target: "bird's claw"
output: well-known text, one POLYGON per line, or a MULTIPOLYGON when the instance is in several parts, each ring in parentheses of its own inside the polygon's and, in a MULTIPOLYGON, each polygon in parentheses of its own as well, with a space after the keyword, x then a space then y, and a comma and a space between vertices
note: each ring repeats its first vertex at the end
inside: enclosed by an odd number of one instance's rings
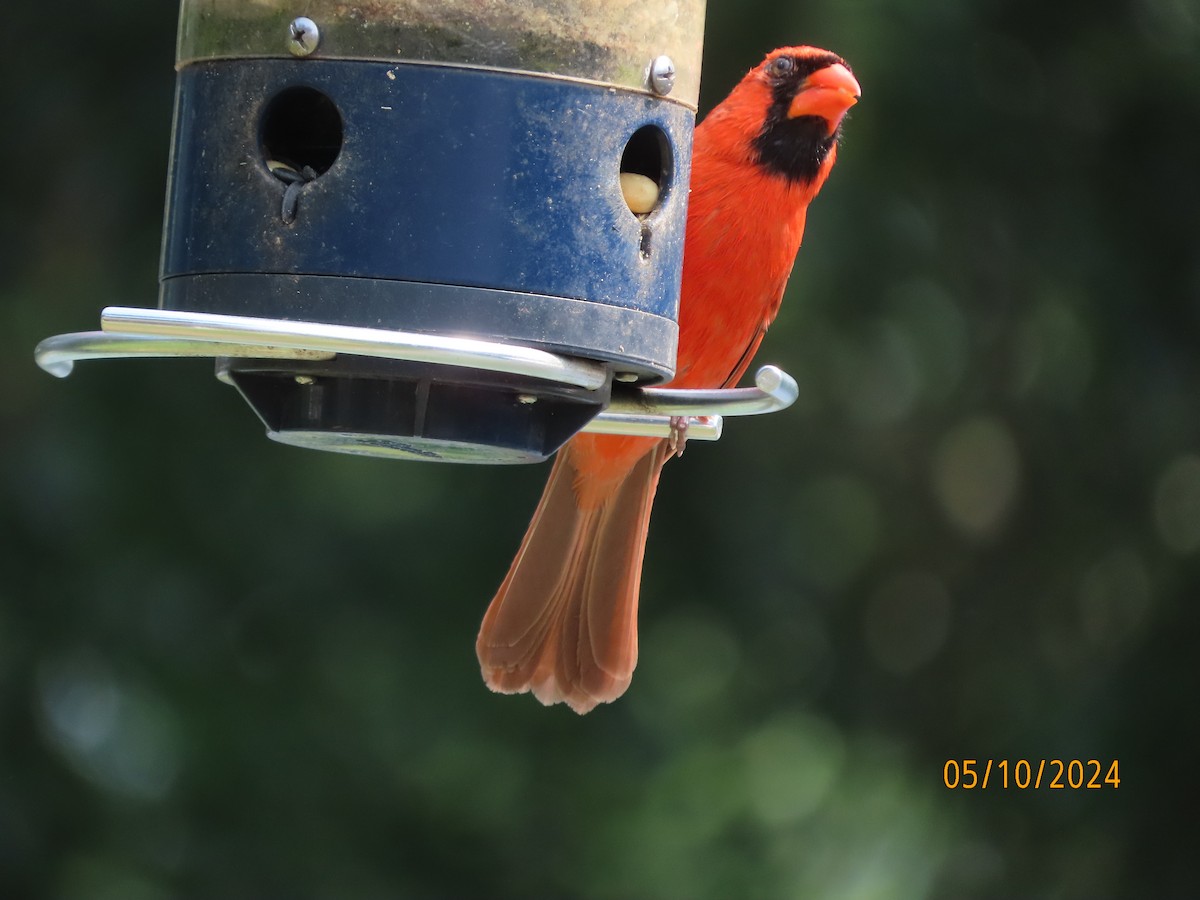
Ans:
POLYGON ((682 456, 685 448, 689 424, 690 420, 688 416, 671 416, 670 421, 670 435, 667 440, 670 451, 673 456, 682 456))

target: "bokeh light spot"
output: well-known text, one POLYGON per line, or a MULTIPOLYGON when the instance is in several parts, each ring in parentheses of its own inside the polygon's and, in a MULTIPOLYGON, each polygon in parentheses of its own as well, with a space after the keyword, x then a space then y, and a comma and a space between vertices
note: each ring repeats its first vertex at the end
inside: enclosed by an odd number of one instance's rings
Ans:
POLYGON ((826 720, 797 711, 788 711, 778 715, 747 737, 743 745, 747 775, 747 788, 752 812, 766 825, 776 827, 798 822, 812 815, 833 788, 841 771, 845 749, 840 732, 826 720))
POLYGON ((853 345, 847 343, 840 357, 839 383, 843 404, 856 422, 868 426, 885 424, 901 420, 910 413, 917 399, 921 384, 916 349, 907 332, 892 321, 881 320, 853 345))
POLYGON ((1145 38, 1167 53, 1181 53, 1194 52, 1196 39, 1200 31, 1200 15, 1194 3, 1189 0, 1141 0, 1131 5, 1135 20, 1145 38))
POLYGON ((935 403, 944 401, 959 385, 968 360, 969 344, 967 322, 959 306, 939 284, 927 279, 915 279, 897 285, 889 291, 887 302, 890 317, 897 322, 912 343, 920 382, 921 398, 924 402, 935 403))
POLYGON ((727 629, 711 619, 697 615, 680 614, 667 617, 655 623, 643 639, 643 646, 653 648, 653 652, 646 651, 639 674, 646 693, 657 698, 656 710, 665 705, 680 705, 691 709, 722 701, 740 661, 740 647, 727 629))
POLYGON ((933 472, 934 493, 949 521, 964 534, 978 538, 991 536, 999 530, 1015 502, 1020 480, 1020 460, 1015 442, 1008 428, 1000 419, 990 416, 980 416, 960 423, 944 436, 935 453, 933 472))
POLYGON ((1179 554, 1191 553, 1200 548, 1200 456, 1193 454, 1185 454, 1172 461, 1159 477, 1154 494, 1154 518, 1160 537, 1169 548, 1179 554))
POLYGON ((1048 300, 1035 308, 1019 326, 1016 337, 1015 365, 1016 387, 1019 393, 1035 393, 1055 403, 1070 405, 1076 402, 1090 381, 1094 366, 1094 354, 1091 335, 1083 322, 1070 306, 1057 300, 1048 300))
POLYGON ((155 800, 164 796, 174 783, 180 766, 180 743, 177 725, 170 710, 144 687, 119 680, 104 661, 91 652, 81 652, 50 660, 39 667, 36 696, 47 740, 76 772, 96 785, 115 794, 143 800, 155 800))

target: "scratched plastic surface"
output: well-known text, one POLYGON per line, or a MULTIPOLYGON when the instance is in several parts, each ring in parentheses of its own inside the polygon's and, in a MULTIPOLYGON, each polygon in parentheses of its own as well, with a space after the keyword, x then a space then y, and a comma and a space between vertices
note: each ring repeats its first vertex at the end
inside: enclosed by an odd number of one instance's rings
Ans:
POLYGON ((309 0, 303 4, 282 0, 182 0, 177 57, 179 67, 208 58, 290 57, 290 21, 301 13, 316 21, 322 38, 311 58, 438 62, 512 69, 592 80, 635 90, 648 90, 646 78, 649 62, 662 53, 671 57, 678 73, 669 99, 694 107, 698 96, 705 8, 705 0, 357 0, 309 0))

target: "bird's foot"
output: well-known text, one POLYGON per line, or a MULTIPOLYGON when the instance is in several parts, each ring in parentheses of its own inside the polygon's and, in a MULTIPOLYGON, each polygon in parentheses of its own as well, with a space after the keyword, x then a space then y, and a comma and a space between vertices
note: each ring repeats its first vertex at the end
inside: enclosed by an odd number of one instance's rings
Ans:
POLYGON ((681 456, 684 452, 690 420, 688 416, 671 416, 670 421, 670 435, 668 439, 668 444, 671 454, 675 456, 681 456))

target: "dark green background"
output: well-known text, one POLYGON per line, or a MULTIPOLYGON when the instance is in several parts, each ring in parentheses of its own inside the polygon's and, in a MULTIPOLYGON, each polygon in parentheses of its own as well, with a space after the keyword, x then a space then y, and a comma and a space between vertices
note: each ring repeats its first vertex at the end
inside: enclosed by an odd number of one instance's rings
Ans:
POLYGON ((165 0, 9 4, 3 13, 0 288, 0 895, 6 898, 343 897, 882 898, 1187 896, 1194 888, 1196 749, 1197 552, 1200 547, 1200 10, 1192 0, 819 2, 797 5, 720 0, 710 3, 703 105, 710 106, 773 45, 810 41, 846 55, 863 85, 832 181, 816 203, 783 313, 759 355, 798 377, 801 402, 770 419, 730 421, 720 444, 696 444, 666 471, 651 530, 643 587, 642 662, 627 697, 586 717, 485 691, 473 656, 473 635, 535 504, 546 468, 456 468, 356 459, 277 446, 204 361, 87 363, 65 384, 35 369, 31 349, 45 335, 95 328, 103 305, 153 306, 172 99, 175 6, 165 0), (941 782, 946 759, 1119 759, 1119 789, 948 791, 941 782))

